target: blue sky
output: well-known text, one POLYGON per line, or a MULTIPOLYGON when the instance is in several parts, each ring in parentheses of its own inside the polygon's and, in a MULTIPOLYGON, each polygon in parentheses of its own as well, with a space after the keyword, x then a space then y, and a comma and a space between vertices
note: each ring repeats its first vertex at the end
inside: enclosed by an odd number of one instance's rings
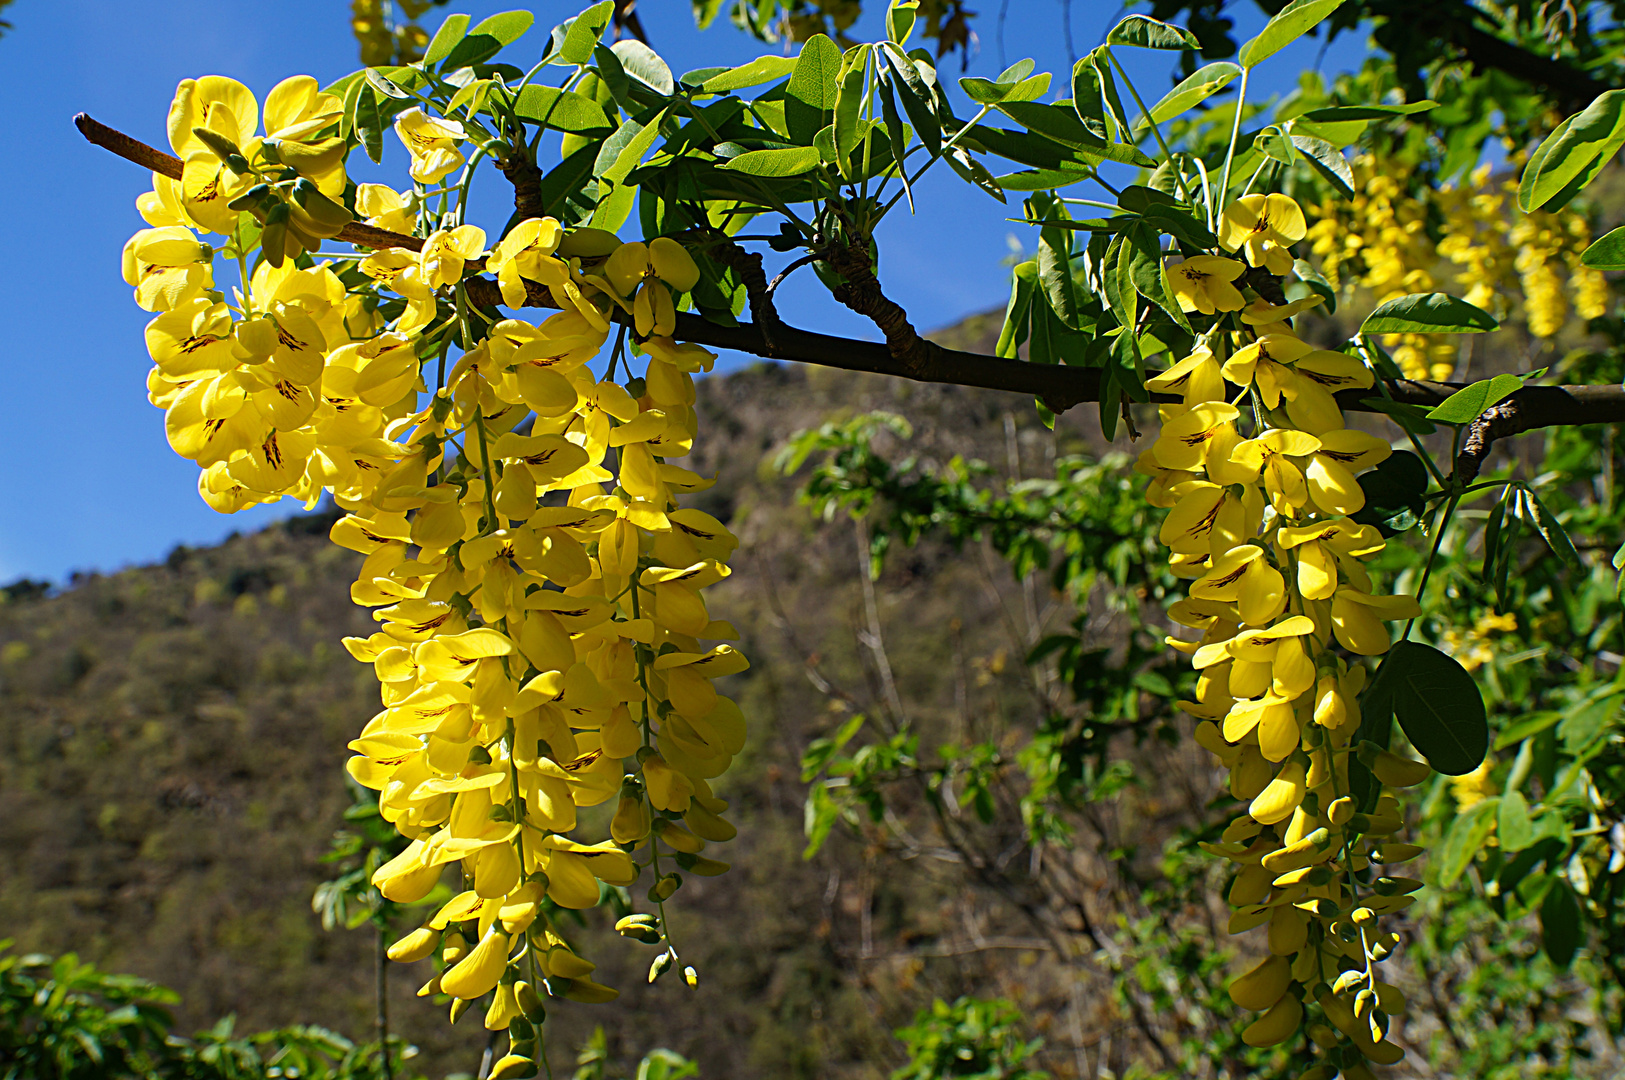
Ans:
MULTIPOLYGON (((61 582, 74 570, 109 570, 159 559, 176 544, 208 544, 290 513, 293 503, 224 517, 208 509, 195 494, 196 467, 172 455, 163 436, 162 415, 146 402, 143 327, 150 316, 136 307, 118 269, 121 246, 141 223, 133 200, 151 185, 141 170, 82 141, 70 121, 80 110, 155 145, 164 146, 164 116, 178 80, 212 72, 237 77, 261 96, 287 74, 310 73, 325 83, 358 67, 346 0, 167 0, 160 4, 117 4, 102 0, 20 0, 6 10, 14 29, 0 41, 0 97, 12 127, 10 154, 0 174, 0 202, 11 208, 0 275, 0 311, 13 336, 5 370, 12 408, 0 435, 0 459, 7 481, 0 492, 0 583, 27 576, 61 582)), ((1009 235, 1032 244, 1009 211, 940 169, 915 194, 930 215, 893 214, 880 235, 883 283, 921 328, 934 328, 1004 301, 1009 235)), ((646 0, 638 8, 652 41, 677 71, 744 61, 770 50, 720 20, 703 35, 693 27, 688 0, 646 0)), ((1064 79, 1070 63, 1060 0, 1009 0, 1002 51, 1008 63, 1027 56, 1064 79)), ((1267 94, 1289 91, 1304 66, 1334 72, 1358 65, 1365 43, 1347 34, 1323 55, 1320 41, 1302 40, 1272 60, 1254 81, 1267 94)), ((792 323, 833 333, 875 338, 874 328, 834 303, 809 274, 780 292, 780 310, 792 323)), ((1080 54, 1099 43, 1122 9, 1103 0, 1073 0, 1072 48, 1080 54)), ((503 56, 523 65, 536 57, 550 25, 576 12, 577 2, 534 2, 538 25, 503 56)), ((1170 55, 1124 49, 1132 76, 1149 101, 1169 86, 1170 55)), ((983 37, 969 73, 991 77, 1001 69, 994 0, 984 0, 976 26, 983 37)), ((391 135, 382 169, 356 170, 361 179, 391 178, 404 187, 404 154, 391 135)), ((448 9, 480 17, 518 6, 514 1, 455 0, 448 9)), ((487 181, 492 230, 507 218, 502 192, 487 181)), ((1237 3, 1239 33, 1248 34, 1262 22, 1252 4, 1237 3)), ((873 14, 856 28, 859 37, 875 37, 873 14)))

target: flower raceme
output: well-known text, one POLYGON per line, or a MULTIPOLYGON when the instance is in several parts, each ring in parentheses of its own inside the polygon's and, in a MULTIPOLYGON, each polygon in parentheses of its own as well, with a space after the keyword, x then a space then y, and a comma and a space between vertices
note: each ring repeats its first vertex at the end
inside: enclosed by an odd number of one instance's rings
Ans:
MULTIPOLYGON (((1230 770, 1230 793, 1247 807, 1206 850, 1233 861, 1231 933, 1267 926, 1266 958, 1230 984, 1235 1002, 1262 1015, 1242 1035, 1254 1047, 1283 1043, 1318 1009, 1309 1035, 1334 1056, 1341 1045, 1379 1064, 1396 1062, 1403 1052, 1386 1038, 1388 1017, 1404 1004, 1396 989, 1377 981, 1375 964, 1394 950, 1398 938, 1378 931, 1376 917, 1407 907, 1419 882, 1384 876, 1377 864, 1401 861, 1418 850, 1386 842, 1401 826, 1399 803, 1391 791, 1377 790, 1362 804, 1351 786, 1350 760, 1367 752, 1354 744, 1366 671, 1359 660, 1389 650, 1389 623, 1420 613, 1413 597, 1383 594, 1365 567, 1385 546, 1377 529, 1351 520, 1365 505, 1357 475, 1392 452, 1382 439, 1345 427, 1333 393, 1345 387, 1372 387, 1372 375, 1356 357, 1316 348, 1295 335, 1290 320, 1316 299, 1276 307, 1244 297, 1234 285, 1242 263, 1215 256, 1194 256, 1170 267, 1169 279, 1185 310, 1219 317, 1189 355, 1149 382, 1153 390, 1180 395, 1180 403, 1162 406, 1162 431, 1136 467, 1153 477, 1149 498, 1169 510, 1159 533, 1176 575, 1190 582, 1189 597, 1170 606, 1170 619, 1199 633, 1197 641, 1169 639, 1199 670, 1195 700, 1178 704, 1197 721, 1196 739, 1230 770), (1371 990, 1385 1005, 1373 1010, 1361 990, 1371 990)), ((1244 197, 1223 213, 1220 246, 1277 276, 1292 270, 1291 245, 1307 234, 1303 213, 1289 197, 1272 194, 1244 197)), ((1390 789, 1418 783, 1431 772, 1425 764, 1384 752, 1370 771, 1390 789)))
MULTIPOLYGON (((716 518, 678 502, 711 482, 677 464, 697 438, 693 375, 712 366, 711 352, 670 339, 677 299, 698 281, 693 258, 673 239, 624 244, 611 234, 538 217, 516 223, 488 254, 483 230, 456 222, 426 235, 421 253, 395 247, 316 263, 304 243, 268 249, 229 302, 213 281, 213 249, 198 233, 238 234, 252 208, 225 211, 199 184, 158 179, 137 204, 149 225, 125 246, 124 275, 152 317, 145 338, 154 363, 147 385, 174 450, 200 465, 199 494, 221 513, 291 496, 313 506, 326 494, 345 512, 330 536, 362 559, 351 597, 373 611, 378 631, 343 643, 377 675, 380 707, 350 744, 349 775, 378 794, 380 812, 408 843, 371 880, 385 898, 417 903, 452 872, 453 896, 389 952, 408 964, 439 953, 443 969, 421 992, 454 997, 452 1016, 488 994, 487 1027, 510 1029, 513 1075, 532 1057, 542 995, 594 1003, 614 998, 549 913, 598 906, 607 888, 628 888, 650 871, 649 911, 622 933, 661 947, 651 980, 677 960, 663 911, 685 874, 718 875, 729 867, 704 852, 735 835, 711 786, 745 745, 746 719, 714 682, 746 669, 732 625, 712 617, 703 590, 725 578, 737 540, 716 518), (486 256, 507 304, 523 304, 527 281, 547 288, 564 310, 539 322, 465 315, 468 262, 486 256), (623 384, 589 371, 620 311, 637 326, 647 370, 623 384), (608 835, 584 835, 579 810, 619 799, 608 835)), ((344 165, 321 157, 337 105, 303 77, 281 83, 265 101, 266 138, 255 136, 261 110, 244 86, 213 76, 181 83, 170 116, 172 142, 189 164, 207 154, 214 180, 234 192, 246 182, 325 190, 344 165)), ((461 161, 458 126, 411 111, 396 119, 418 181, 436 181, 461 161)), ((355 194, 359 212, 393 231, 417 225, 417 197, 366 184, 355 194)))

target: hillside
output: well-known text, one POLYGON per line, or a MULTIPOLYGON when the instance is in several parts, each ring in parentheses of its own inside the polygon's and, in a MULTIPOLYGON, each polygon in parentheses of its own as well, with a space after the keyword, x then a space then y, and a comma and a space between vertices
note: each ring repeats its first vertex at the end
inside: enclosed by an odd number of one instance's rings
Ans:
MULTIPOLYGON (((293 520, 209 549, 177 548, 163 564, 80 578, 55 596, 20 587, 0 609, 0 923, 21 948, 78 952, 108 968, 148 976, 181 991, 182 1031, 235 1011, 243 1028, 312 1021, 365 1037, 371 1025, 371 940, 367 931, 323 931, 309 901, 332 868, 319 862, 349 800, 343 781, 344 744, 377 707, 372 675, 339 647, 341 635, 369 632, 370 619, 347 600, 357 557, 328 543, 321 517, 293 520)), ((752 725, 749 745, 721 786, 740 828, 729 876, 692 882, 679 897, 678 942, 703 975, 697 992, 670 980, 642 986, 648 957, 593 922, 585 944, 624 997, 611 1007, 561 1006, 554 1038, 573 1048, 602 1022, 623 1059, 664 1044, 700 1060, 704 1076, 882 1076, 901 1061, 890 1032, 936 995, 1029 993, 1042 1026, 1039 942, 995 901, 969 894, 928 860, 887 863, 889 877, 877 881, 875 852, 838 838, 813 861, 803 861, 801 751, 844 718, 808 675, 845 687, 860 708, 880 691, 858 636, 863 614, 853 525, 815 523, 794 498, 795 482, 768 475, 762 461, 795 430, 874 408, 900 412, 916 426, 912 452, 941 460, 960 453, 1041 475, 1055 454, 1085 446, 1091 422, 1064 418, 1052 436, 1019 397, 766 364, 700 385, 701 437, 691 466, 721 479, 693 502, 730 522, 744 543, 711 609, 736 623, 755 666, 732 687, 752 725)), ((877 594, 898 687, 922 732, 943 731, 966 712, 1016 700, 1020 652, 1000 613, 1014 586, 1002 568, 928 544, 893 558, 877 594)), ((422 1046, 424 1071, 472 1070, 485 1039, 476 1016, 448 1029, 439 1010, 411 995, 425 975, 395 970, 391 997, 397 1030, 422 1046)), ((974 345, 987 320, 957 329, 957 344, 974 345)), ((556 1040, 555 1066, 569 1057, 556 1040)))

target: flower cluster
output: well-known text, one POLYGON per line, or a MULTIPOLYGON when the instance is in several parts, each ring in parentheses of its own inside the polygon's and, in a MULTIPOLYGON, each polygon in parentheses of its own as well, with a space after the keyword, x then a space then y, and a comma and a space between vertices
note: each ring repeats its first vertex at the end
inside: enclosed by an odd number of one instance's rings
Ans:
MULTIPOLYGON (((748 666, 729 644, 735 630, 709 614, 702 590, 726 577, 736 538, 713 516, 677 503, 712 482, 673 462, 689 454, 696 434, 694 374, 711 367, 712 353, 674 340, 675 300, 699 278, 689 253, 672 239, 626 244, 598 229, 565 230, 551 217, 518 222, 489 254, 482 230, 463 223, 429 233, 418 252, 404 245, 317 263, 309 253, 321 240, 266 251, 251 274, 244 239, 252 213, 219 214, 220 202, 251 178, 266 188, 310 182, 343 197, 342 159, 309 173, 262 158, 258 149, 280 137, 280 162, 309 162, 288 149, 324 145, 334 117, 311 81, 289 80, 273 91, 264 111, 272 136, 256 138, 257 103, 242 85, 214 77, 181 84, 170 119, 176 149, 187 162, 184 182, 159 177, 138 205, 149 224, 126 248, 126 276, 149 311, 150 391, 175 452, 198 463, 203 499, 223 513, 290 495, 312 505, 327 492, 344 512, 331 539, 364 557, 351 596, 380 623, 377 633, 344 644, 378 675, 381 708, 351 744, 350 776, 379 792, 380 811, 410 843, 372 877, 383 896, 408 904, 428 899, 453 863, 459 888, 389 954, 408 963, 439 953, 445 968, 420 991, 451 995, 453 1017, 485 997, 487 1027, 508 1030, 513 1047, 495 1076, 531 1072, 543 995, 593 1002, 614 998, 548 912, 590 908, 650 870, 649 912, 621 920, 622 935, 661 946, 650 980, 677 963, 662 910, 686 874, 717 875, 729 868, 703 851, 736 835, 710 785, 744 746, 745 718, 712 682, 748 666), (562 310, 536 325, 470 306, 463 279, 484 260, 509 306, 538 289, 562 310), (231 301, 216 287, 207 229, 228 235, 244 279, 231 301), (587 366, 604 349, 617 318, 634 327, 647 370, 633 378, 623 330, 601 378, 587 366), (577 810, 618 799, 608 836, 581 838, 577 810), (236 148, 189 142, 200 118, 236 148), (238 150, 251 167, 240 177, 225 156, 238 150)), ((408 117, 396 128, 424 176, 441 177, 461 158, 447 129, 428 140, 408 117)), ((412 228, 417 197, 368 184, 353 194, 357 207, 381 227, 412 228)))
MULTIPOLYGON (((1236 311, 1201 337, 1193 353, 1147 384, 1183 401, 1162 407, 1162 432, 1137 465, 1152 477, 1149 499, 1169 510, 1160 531, 1175 575, 1191 582, 1188 596, 1169 607, 1170 620, 1201 633, 1197 641, 1169 640, 1199 671, 1195 700, 1179 706, 1198 720, 1196 739, 1230 771, 1229 792, 1247 807, 1206 850, 1234 862, 1232 934, 1267 926, 1267 956, 1230 985, 1236 1003, 1263 1013, 1243 1034, 1251 1046, 1275 1046, 1300 1030, 1308 1003, 1317 1003, 1326 1023, 1312 1022, 1309 1036, 1328 1053, 1327 1075, 1361 1076, 1363 1059, 1390 1064, 1403 1054, 1386 1036, 1388 1018, 1403 1010, 1401 993, 1378 976, 1376 965, 1397 947, 1398 937, 1379 928, 1379 917, 1409 906, 1420 881, 1386 875, 1386 866, 1413 858, 1421 849, 1390 840, 1403 825, 1399 800, 1388 790, 1355 791, 1349 770, 1353 759, 1390 790, 1419 783, 1431 773, 1427 765, 1355 740, 1367 671, 1360 658, 1385 653, 1391 644, 1387 622, 1419 614, 1414 598, 1383 593, 1365 567, 1385 546, 1377 529, 1351 520, 1366 501, 1356 475, 1390 456, 1386 441, 1345 426, 1334 392, 1374 385, 1368 366, 1352 354, 1317 349, 1294 335, 1290 320, 1320 298, 1279 306, 1245 298, 1231 285, 1245 270, 1238 260, 1201 255, 1169 269, 1190 310, 1236 311), (1199 260, 1200 288, 1179 285, 1181 268, 1199 260)), ((1308 232, 1300 208, 1283 195, 1243 199, 1223 215, 1220 244, 1277 275, 1291 269, 1290 245, 1308 232)))
MULTIPOLYGON (((1601 273, 1583 265, 1579 257, 1591 240, 1585 218, 1571 210, 1515 214, 1517 177, 1495 180, 1487 164, 1474 171, 1467 183, 1443 187, 1424 199, 1411 192, 1405 172, 1386 161, 1380 171, 1374 158, 1365 154, 1352 163, 1357 188, 1352 199, 1330 199, 1317 208, 1308 237, 1322 272, 1335 284, 1368 288, 1377 301, 1452 285, 1470 302, 1501 317, 1520 312, 1534 338, 1552 338, 1572 312, 1588 320, 1607 311, 1607 284, 1601 273), (1455 266, 1453 282, 1444 281, 1441 257, 1455 266)), ((1384 342, 1408 377, 1448 380, 1458 363, 1458 346, 1436 335, 1385 335, 1384 342)))

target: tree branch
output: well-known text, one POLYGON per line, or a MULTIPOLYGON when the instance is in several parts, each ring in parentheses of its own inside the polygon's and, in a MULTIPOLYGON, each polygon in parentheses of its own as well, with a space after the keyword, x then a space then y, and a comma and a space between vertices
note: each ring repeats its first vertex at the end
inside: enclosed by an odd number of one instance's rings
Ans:
MULTIPOLYGON (((1035 397, 1056 413, 1100 397, 1099 369, 1046 365, 945 348, 918 335, 901 308, 882 293, 864 252, 847 249, 829 252, 830 262, 847 281, 843 303, 874 320, 888 339, 885 344, 795 329, 772 316, 771 341, 761 322, 723 326, 691 313, 678 313, 675 337, 685 341, 770 358, 909 379, 1013 392, 1035 397)), ((1500 403, 1470 429, 1458 471, 1468 477, 1476 473, 1493 440, 1544 427, 1625 423, 1625 387, 1615 384, 1599 386, 1526 386, 1500 403)), ((183 162, 80 113, 74 123, 87 140, 152 171, 179 180, 183 162)), ((336 240, 374 249, 393 247, 422 250, 424 239, 351 222, 336 240)), ((1403 379, 1388 383, 1393 400, 1426 407, 1438 404, 1463 385, 1403 379)), ((470 301, 485 309, 504 306, 495 280, 476 276, 465 281, 470 301)), ((1354 390, 1338 394, 1339 406, 1348 411, 1374 411, 1363 403, 1373 392, 1354 390)), ((545 288, 527 281, 527 307, 557 307, 545 288)), ((1177 402, 1177 397, 1153 394, 1152 401, 1177 402)), ((484 267, 481 259, 465 264, 476 273, 484 267)), ((746 260, 753 260, 759 276, 759 259, 740 250, 746 260)), ((618 321, 630 321, 618 310, 612 315, 618 321)))

